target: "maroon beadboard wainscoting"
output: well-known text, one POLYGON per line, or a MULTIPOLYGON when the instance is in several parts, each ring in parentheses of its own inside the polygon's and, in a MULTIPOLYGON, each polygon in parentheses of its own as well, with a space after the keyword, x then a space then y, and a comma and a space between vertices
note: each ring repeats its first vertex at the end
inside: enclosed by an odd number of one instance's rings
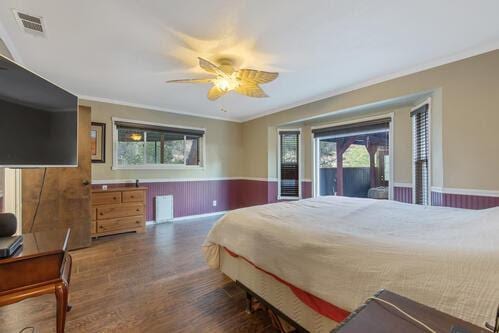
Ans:
POLYGON ((431 194, 431 199, 432 205, 437 206, 453 207, 457 208, 478 209, 484 209, 499 206, 499 197, 484 196, 474 195, 469 195, 448 193, 438 192, 433 191, 431 194))
MULTIPOLYGON (((161 195, 173 195, 174 207, 174 218, 219 212, 257 205, 277 202, 278 190, 278 182, 273 180, 247 179, 222 179, 220 180, 200 180, 156 182, 141 182, 140 185, 148 188, 147 195, 147 221, 155 220, 155 197, 161 195), (215 199, 217 204, 213 206, 215 199)), ((493 197, 432 192, 431 197, 432 205, 473 209, 481 209, 499 206, 499 197, 493 197)), ((396 187, 394 189, 394 200, 407 203, 412 203, 412 187, 396 187)), ((312 198, 312 181, 302 181, 301 185, 302 191, 302 198, 312 198)), ((121 183, 119 184, 106 184, 109 188, 135 185, 131 183, 121 183)), ((94 184, 93 187, 99 188, 103 185, 94 184)))
POLYGON ((302 184, 302 198, 304 199, 313 197, 312 196, 312 182, 310 181, 302 181, 301 186, 302 184))
POLYGON ((413 201, 412 191, 412 187, 401 187, 395 186, 393 196, 394 194, 394 200, 397 201, 405 203, 412 203, 413 201))
MULTIPOLYGON (((229 179, 225 180, 215 180, 151 182, 141 182, 140 185, 148 188, 147 195, 147 206, 146 211, 147 221, 155 220, 155 197, 162 195, 173 195, 174 209, 174 217, 180 217, 212 213, 257 205, 277 202, 278 186, 278 181, 271 181, 252 179, 229 179), (213 206, 213 201, 217 201, 216 206, 213 206)), ((114 183, 114 184, 93 184, 93 188, 100 188, 105 185, 109 188, 124 187, 133 187, 134 183, 114 183)), ((307 198, 311 197, 311 182, 302 182, 302 197, 307 198)))
MULTIPOLYGON (((431 191, 431 202, 432 206, 439 206, 470 209, 485 209, 499 206, 499 197, 485 196, 481 195, 461 194, 448 193, 435 191, 431 191)), ((412 191, 412 187, 394 187, 394 200, 407 203, 413 203, 412 191)))
MULTIPOLYGON (((241 207, 240 189, 243 187, 242 180, 237 179, 235 180, 211 180, 189 181, 148 182, 141 182, 140 185, 148 188, 147 195, 146 220, 150 221, 155 219, 155 197, 162 195, 173 195, 174 217, 180 217, 193 215, 206 214, 235 209, 241 207), (216 206, 213 206, 213 201, 217 201, 216 206)), ((133 183, 119 183, 115 184, 107 184, 108 188, 125 187, 134 187, 133 183)), ((93 188, 101 188, 103 184, 95 185, 94 183, 93 188)), ((251 192, 256 190, 252 187, 251 192)))

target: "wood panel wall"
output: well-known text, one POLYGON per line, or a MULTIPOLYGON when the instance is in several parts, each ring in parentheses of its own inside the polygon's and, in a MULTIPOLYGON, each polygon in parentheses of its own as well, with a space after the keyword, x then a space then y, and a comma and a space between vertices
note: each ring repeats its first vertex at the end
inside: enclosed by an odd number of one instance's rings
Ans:
POLYGON ((91 120, 91 111, 89 107, 80 106, 78 120, 78 167, 64 168, 50 168, 26 169, 22 171, 22 229, 23 233, 66 228, 71 228, 70 249, 80 248, 89 246, 91 242, 90 230, 91 218, 90 212, 91 180, 90 128, 91 120))

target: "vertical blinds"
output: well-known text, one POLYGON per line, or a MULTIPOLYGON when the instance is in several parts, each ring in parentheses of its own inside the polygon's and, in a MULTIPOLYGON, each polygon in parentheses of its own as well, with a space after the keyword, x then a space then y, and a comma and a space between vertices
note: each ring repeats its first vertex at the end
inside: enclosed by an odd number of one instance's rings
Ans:
POLYGON ((280 197, 298 197, 299 195, 299 152, 299 137, 300 133, 297 131, 288 131, 280 133, 279 137, 280 141, 280 197))
POLYGON ((413 143, 414 183, 415 188, 414 191, 415 194, 414 203, 424 205, 428 205, 430 201, 429 194, 429 177, 428 173, 429 155, 429 125, 428 104, 426 104, 411 112, 413 127, 413 143))

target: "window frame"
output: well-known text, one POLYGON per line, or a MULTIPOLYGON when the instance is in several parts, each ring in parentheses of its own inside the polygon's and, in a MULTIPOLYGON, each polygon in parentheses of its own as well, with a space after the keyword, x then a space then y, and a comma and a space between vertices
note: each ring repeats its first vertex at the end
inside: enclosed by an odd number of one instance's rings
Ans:
MULTIPOLYGON (((432 200, 431 196, 432 190, 432 155, 431 134, 432 130, 431 121, 432 98, 430 97, 418 104, 409 111, 412 112, 424 106, 424 105, 428 105, 427 113, 428 125, 427 141, 428 145, 428 154, 427 163, 428 173, 427 195, 428 201, 426 206, 432 206, 432 200)), ((411 120, 412 132, 411 134, 412 138, 412 162, 411 160, 412 168, 412 203, 416 205, 416 171, 414 157, 416 147, 416 143, 414 141, 415 136, 414 129, 414 120, 411 116, 411 120)))
POLYGON ((382 113, 374 115, 367 115, 364 117, 357 118, 340 121, 335 121, 309 127, 311 130, 311 148, 312 152, 311 156, 313 161, 312 166, 312 195, 314 198, 321 197, 320 192, 320 146, 319 142, 321 138, 314 136, 313 130, 346 125, 354 125, 360 123, 378 120, 385 118, 390 118, 388 134, 389 132, 389 145, 390 149, 389 174, 390 179, 388 187, 389 191, 389 200, 393 200, 395 183, 394 179, 395 161, 395 144, 394 140, 395 116, 395 112, 390 112, 386 113, 382 113))
POLYGON ((277 134, 277 173, 278 187, 278 191, 277 200, 297 200, 302 199, 302 138, 302 128, 284 128, 282 129, 278 129, 277 134), (281 133, 285 133, 286 132, 299 132, 298 136, 298 158, 297 162, 298 166, 298 196, 282 196, 281 193, 281 142, 280 137, 281 133))
MULTIPOLYGON (((113 155, 112 170, 163 170, 167 169, 172 170, 178 169, 179 170, 204 170, 206 163, 206 140, 207 132, 205 128, 200 128, 184 126, 180 126, 168 124, 153 122, 142 121, 131 119, 112 117, 113 134, 112 157, 113 155), (151 126, 157 126, 182 129, 187 130, 195 130, 204 131, 204 134, 199 139, 199 165, 186 165, 185 162, 186 158, 184 152, 184 164, 151 164, 133 165, 123 166, 118 164, 118 156, 117 152, 118 138, 118 133, 117 122, 123 122, 140 125, 144 125, 144 127, 151 126)), ((187 135, 184 135, 184 142, 187 135)), ((144 156, 146 161, 147 156, 144 156)))

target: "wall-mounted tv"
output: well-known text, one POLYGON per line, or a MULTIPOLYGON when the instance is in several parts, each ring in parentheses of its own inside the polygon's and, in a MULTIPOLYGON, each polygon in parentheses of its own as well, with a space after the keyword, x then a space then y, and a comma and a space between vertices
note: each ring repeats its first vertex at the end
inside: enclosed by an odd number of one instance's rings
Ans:
POLYGON ((4 57, 0 56, 0 166, 9 167, 35 167, 78 166, 77 155, 78 101, 77 96, 68 92, 4 57))

